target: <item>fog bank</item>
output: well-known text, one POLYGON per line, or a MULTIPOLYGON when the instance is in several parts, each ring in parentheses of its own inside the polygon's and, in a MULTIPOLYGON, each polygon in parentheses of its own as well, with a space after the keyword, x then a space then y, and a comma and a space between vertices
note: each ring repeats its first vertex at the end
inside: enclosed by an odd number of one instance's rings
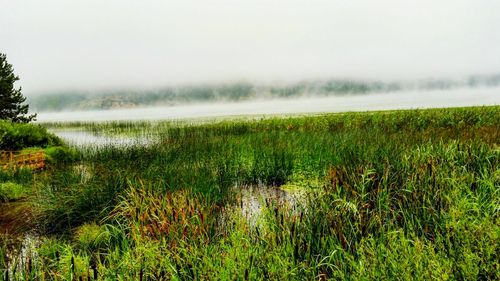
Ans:
POLYGON ((157 107, 113 110, 97 111, 80 111, 47 113, 43 112, 38 115, 38 122, 98 121, 127 120, 167 120, 232 116, 283 114, 323 113, 332 112, 361 111, 424 108, 469 106, 484 105, 500 105, 500 87, 494 88, 460 89, 438 91, 417 91, 338 97, 268 100, 234 103, 211 104, 165 107, 157 107))
POLYGON ((468 75, 498 73, 500 69, 498 54, 500 47, 500 0, 423 0, 417 1, 395 0, 364 1, 322 0, 215 0, 211 1, 177 0, 168 1, 156 0, 92 0, 78 1, 56 0, 0 0, 0 51, 6 53, 21 79, 18 85, 23 87, 25 95, 30 96, 41 91, 66 90, 85 90, 125 88, 147 89, 181 83, 244 81, 284 81, 323 78, 374 79, 416 79, 432 77, 444 78, 468 75))

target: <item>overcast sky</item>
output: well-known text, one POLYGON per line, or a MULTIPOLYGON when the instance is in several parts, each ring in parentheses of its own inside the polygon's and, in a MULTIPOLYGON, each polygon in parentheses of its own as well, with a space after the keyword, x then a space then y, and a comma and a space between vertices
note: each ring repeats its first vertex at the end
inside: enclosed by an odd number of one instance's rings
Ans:
POLYGON ((5 53, 21 79, 20 84, 27 95, 41 91, 68 89, 81 89, 85 90, 134 87, 150 88, 181 83, 216 82, 242 80, 270 82, 321 78, 416 79, 434 77, 454 77, 472 74, 500 73, 500 0, 327 0, 323 1, 265 0, 178 0, 0 0, 0 52, 5 53))

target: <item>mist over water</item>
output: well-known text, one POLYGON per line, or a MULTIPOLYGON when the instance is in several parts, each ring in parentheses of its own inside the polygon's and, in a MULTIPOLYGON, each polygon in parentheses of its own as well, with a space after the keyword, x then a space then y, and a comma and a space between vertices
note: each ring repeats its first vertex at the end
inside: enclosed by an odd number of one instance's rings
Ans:
POLYGON ((239 115, 287 114, 499 104, 500 66, 498 54, 500 47, 500 1, 434 0, 409 1, 395 0, 366 1, 320 0, 215 0, 211 1, 181 0, 164 1, 100 0, 73 1, 61 0, 32 0, 14 1, 0 0, 0 52, 5 53, 20 79, 15 86, 21 86, 32 111, 39 112, 38 122, 54 121, 183 119, 239 115), (220 87, 196 88, 188 85, 232 85, 240 88, 220 87), (428 81, 413 87, 411 81, 428 81), (321 81, 316 84, 300 81, 321 81), (49 112, 63 109, 70 112, 49 112), (450 88, 436 91, 442 86, 450 88), (294 99, 278 99, 286 96, 294 99))
POLYGON ((121 120, 163 120, 218 117, 229 116, 261 115, 276 114, 294 114, 361 111, 447 107, 494 105, 500 104, 500 87, 481 88, 423 91, 414 91, 338 97, 318 97, 294 99, 272 100, 262 100, 234 103, 201 104, 197 105, 170 106, 96 111, 48 112, 41 112, 38 116, 38 122, 71 121, 98 121, 121 120))

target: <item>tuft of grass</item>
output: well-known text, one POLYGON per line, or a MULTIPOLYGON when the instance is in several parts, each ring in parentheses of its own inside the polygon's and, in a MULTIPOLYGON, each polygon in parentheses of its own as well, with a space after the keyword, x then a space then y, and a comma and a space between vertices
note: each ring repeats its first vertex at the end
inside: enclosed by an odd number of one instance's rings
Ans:
POLYGON ((22 185, 17 183, 11 182, 3 182, 5 183, 0 183, 0 202, 5 202, 14 201, 18 200, 22 198, 26 195, 26 188, 22 185))
POLYGON ((94 252, 100 249, 104 249, 107 246, 110 239, 110 234, 104 226, 100 226, 95 223, 86 223, 76 228, 74 236, 74 239, 77 243, 78 247, 86 251, 90 252, 94 252))

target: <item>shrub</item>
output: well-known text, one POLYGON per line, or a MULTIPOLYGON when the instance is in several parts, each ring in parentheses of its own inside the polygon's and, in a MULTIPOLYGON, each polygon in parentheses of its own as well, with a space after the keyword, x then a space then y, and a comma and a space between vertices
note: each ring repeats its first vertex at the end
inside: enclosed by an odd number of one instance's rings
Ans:
POLYGON ((44 150, 47 156, 47 160, 51 163, 66 163, 71 162, 77 160, 78 156, 78 152, 75 149, 66 147, 58 146, 53 146, 55 147, 50 147, 44 150))
POLYGON ((32 124, 21 124, 4 121, 0 121, 0 149, 5 150, 19 150, 28 147, 44 147, 56 145, 62 145, 62 141, 57 137, 49 132, 43 126, 32 124))

